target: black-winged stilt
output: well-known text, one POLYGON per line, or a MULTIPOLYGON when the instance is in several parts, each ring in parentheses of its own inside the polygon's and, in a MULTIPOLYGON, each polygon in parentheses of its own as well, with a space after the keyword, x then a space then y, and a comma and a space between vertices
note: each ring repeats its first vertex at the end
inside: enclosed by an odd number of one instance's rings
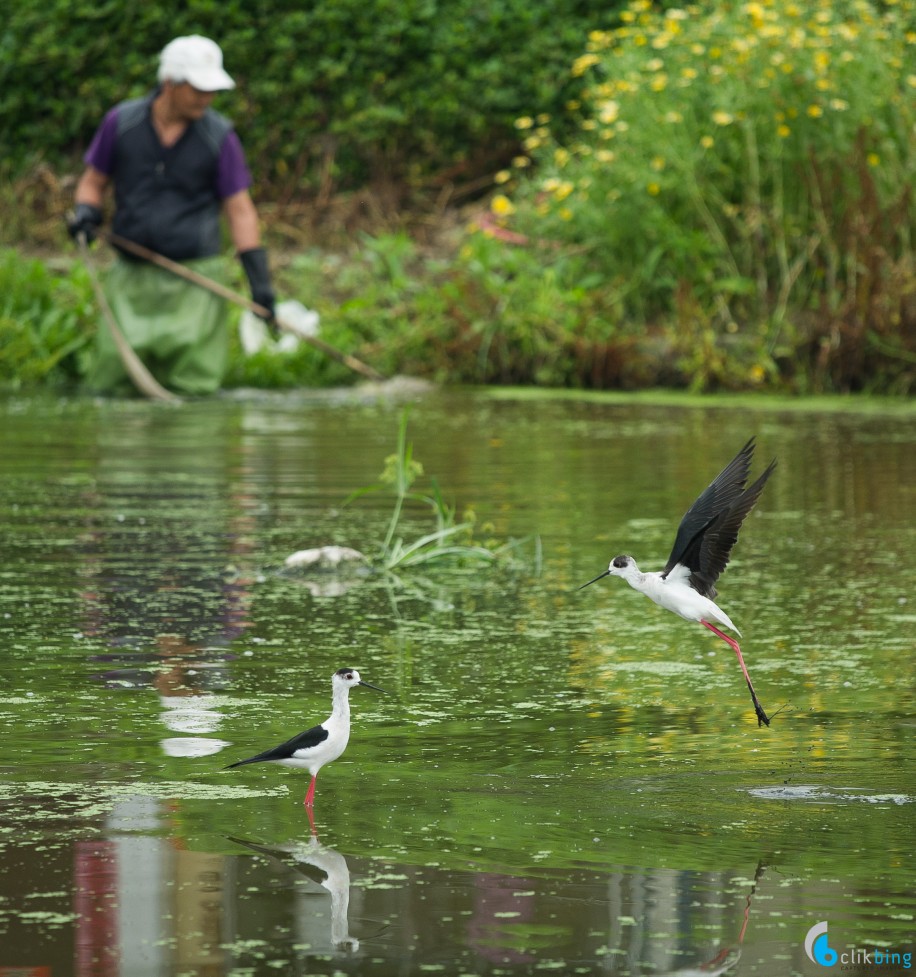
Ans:
POLYGON ((313 806, 317 775, 321 767, 342 755, 348 743, 350 730, 349 690, 356 686, 364 686, 382 692, 386 691, 361 680, 359 673, 355 668, 341 668, 332 675, 333 705, 331 716, 325 721, 273 748, 246 759, 228 765, 225 770, 256 762, 273 762, 300 769, 307 769, 312 777, 304 802, 307 809, 313 806))
POLYGON ((607 570, 579 588, 583 588, 608 575, 620 576, 633 587, 661 606, 690 621, 697 621, 728 643, 736 653, 753 701, 758 723, 769 726, 770 720, 759 703, 737 642, 716 627, 714 621, 741 635, 728 616, 714 601, 717 593, 714 584, 727 565, 743 521, 753 507, 776 465, 774 459, 751 487, 746 487, 754 446, 753 436, 688 509, 680 524, 671 554, 664 569, 659 572, 642 572, 630 555, 615 556, 607 570))

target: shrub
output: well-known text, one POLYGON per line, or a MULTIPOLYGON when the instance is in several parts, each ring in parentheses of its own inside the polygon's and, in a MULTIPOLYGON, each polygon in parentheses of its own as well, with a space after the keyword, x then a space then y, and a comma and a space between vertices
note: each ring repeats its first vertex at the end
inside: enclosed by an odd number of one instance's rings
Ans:
POLYGON ((325 201, 335 191, 375 182, 431 180, 445 186, 485 175, 518 144, 512 120, 531 103, 557 114, 567 97, 570 81, 566 66, 590 29, 609 25, 615 4, 598 0, 324 0, 262 0, 257 5, 237 0, 173 0, 149 5, 117 0, 102 4, 70 0, 26 0, 9 8, 0 30, 0 141, 19 166, 42 156, 54 165, 72 164, 111 104, 154 87, 158 52, 175 35, 198 32, 215 38, 223 48, 227 68, 240 84, 236 92, 221 96, 216 104, 234 119, 243 136, 260 188, 275 199, 316 193, 325 201))
POLYGON ((42 261, 22 259, 13 251, 0 252, 0 385, 14 389, 50 383, 70 383, 79 376, 79 354, 90 342, 93 312, 91 285, 84 270, 77 268, 66 276, 56 276, 42 261))
POLYGON ((723 344, 749 351, 741 384, 777 368, 790 375, 800 357, 819 385, 867 387, 879 369, 886 385, 904 388, 914 381, 916 317, 916 210, 912 197, 916 166, 916 12, 912 1, 879 8, 861 0, 807 4, 778 0, 656 10, 645 0, 635 0, 617 30, 592 32, 586 50, 571 66, 584 85, 573 108, 580 113, 579 132, 571 139, 558 138, 544 121, 530 116, 517 120, 531 158, 520 161, 494 209, 515 228, 549 249, 574 247, 587 256, 586 270, 601 275, 616 331, 663 324, 685 355, 682 363, 702 387, 729 382, 723 344))

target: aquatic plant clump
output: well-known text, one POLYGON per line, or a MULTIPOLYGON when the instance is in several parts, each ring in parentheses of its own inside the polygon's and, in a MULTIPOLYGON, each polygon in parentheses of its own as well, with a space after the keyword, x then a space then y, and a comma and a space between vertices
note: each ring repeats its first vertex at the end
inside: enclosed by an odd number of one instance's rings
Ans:
POLYGON ((467 512, 462 522, 456 522, 456 509, 445 502, 437 483, 433 478, 429 494, 415 491, 413 485, 423 474, 423 465, 413 457, 413 445, 407 438, 408 411, 403 411, 400 420, 396 453, 387 457, 379 485, 370 486, 353 493, 347 501, 375 492, 389 490, 394 493, 395 500, 384 538, 371 562, 374 566, 387 571, 445 561, 461 563, 492 562, 511 551, 523 541, 513 540, 503 544, 477 542, 474 537, 476 519, 472 511, 467 512), (414 539, 404 538, 401 522, 405 507, 408 503, 419 503, 428 508, 434 519, 435 529, 414 539))
POLYGON ((778 0, 659 10, 646 0, 637 0, 622 12, 618 29, 591 32, 586 50, 570 68, 582 81, 581 97, 569 107, 580 115, 578 136, 560 144, 545 118, 520 118, 517 123, 528 155, 501 176, 504 186, 491 205, 494 224, 554 251, 578 249, 590 274, 600 273, 610 327, 626 330, 631 323, 662 323, 674 329, 684 349, 700 350, 696 371, 715 370, 710 340, 751 333, 767 353, 749 365, 749 376, 761 379, 785 356, 802 347, 830 373, 864 374, 870 350, 910 364, 916 351, 905 349, 905 337, 914 325, 916 213, 911 197, 916 171, 916 6, 910 0, 878 6, 861 0, 808 4, 778 0))

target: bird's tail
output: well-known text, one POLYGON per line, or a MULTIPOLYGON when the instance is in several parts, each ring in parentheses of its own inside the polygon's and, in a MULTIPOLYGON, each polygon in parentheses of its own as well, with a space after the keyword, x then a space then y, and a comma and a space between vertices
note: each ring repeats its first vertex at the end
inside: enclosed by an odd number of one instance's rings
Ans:
POLYGON ((253 763, 260 762, 267 760, 269 758, 264 754, 261 754, 232 763, 224 767, 223 769, 229 769, 253 763))
POLYGON ((719 623, 727 627, 740 637, 742 636, 740 630, 734 624, 726 613, 716 606, 716 613, 713 618, 719 623))

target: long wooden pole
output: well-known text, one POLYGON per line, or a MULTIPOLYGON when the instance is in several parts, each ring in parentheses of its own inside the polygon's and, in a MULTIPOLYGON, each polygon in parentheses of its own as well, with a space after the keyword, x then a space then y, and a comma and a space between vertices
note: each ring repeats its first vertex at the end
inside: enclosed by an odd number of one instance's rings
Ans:
MULTIPOLYGON (((106 236, 111 243, 222 297, 227 300, 262 317, 267 317, 268 310, 244 295, 229 288, 218 282, 137 243, 111 232, 106 236)), ((378 371, 351 355, 337 349, 317 337, 302 331, 295 322, 277 316, 277 323, 280 328, 294 334, 317 349, 356 372, 379 382, 385 378, 378 371)))
POLYGON ((78 234, 77 241, 83 261, 89 275, 97 301, 126 371, 139 391, 151 398, 173 403, 180 403, 180 398, 159 384, 142 362, 125 337, 118 324, 99 280, 84 234, 78 234))

